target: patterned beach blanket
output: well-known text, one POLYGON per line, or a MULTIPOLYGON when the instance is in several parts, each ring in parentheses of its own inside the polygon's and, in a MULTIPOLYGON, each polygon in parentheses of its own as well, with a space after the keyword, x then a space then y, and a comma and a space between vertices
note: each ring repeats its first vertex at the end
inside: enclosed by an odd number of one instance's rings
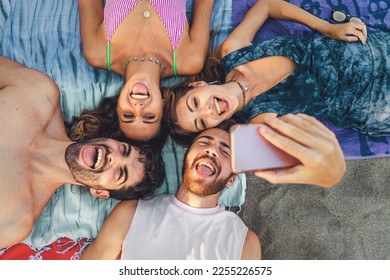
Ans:
MULTIPOLYGON (((386 32, 390 32, 390 2, 387 0, 290 0, 289 2, 294 4, 319 17, 330 22, 335 23, 332 18, 332 10, 342 11, 347 14, 361 18, 365 23, 367 27, 369 36, 370 32, 381 30, 386 32)), ((324 124, 334 131, 339 141, 344 153, 346 159, 352 159, 382 157, 390 156, 390 136, 384 137, 372 137, 358 133, 350 129, 340 128, 335 126, 324 120, 324 124)), ((255 36, 254 42, 258 43, 280 36, 294 36, 305 39, 322 36, 321 34, 303 25, 292 22, 269 19, 255 36)), ((242 19, 245 14, 257 0, 233 0, 232 7, 235 12, 232 15, 232 26, 235 27, 242 19)))
MULTIPOLYGON (((46 74, 56 82, 61 92, 61 104, 64 118, 68 120, 75 115, 79 115, 85 107, 94 108, 103 97, 117 95, 123 83, 123 78, 115 73, 93 68, 86 63, 82 53, 79 26, 78 4, 76 0, 1 0, 0 5, 0 55, 10 58, 46 74)), ((77 186, 65 185, 55 193, 38 219, 32 232, 28 238, 14 247, 0 249, 0 259, 30 259, 77 258, 77 252, 81 251, 88 240, 95 238, 104 220, 118 201, 112 199, 104 200, 93 198, 88 191, 77 186)), ((181 180, 181 165, 185 150, 169 139, 163 151, 167 174, 164 184, 156 191, 156 195, 166 193, 175 193, 181 180)), ((213 38, 212 45, 219 45, 231 30, 231 1, 216 0, 213 12, 212 25, 219 27, 217 36, 213 38)), ((234 185, 222 193, 219 203, 228 207, 240 207, 245 199, 246 179, 244 174, 240 174, 234 185)), ((192 0, 187 0, 187 10, 189 21, 192 16, 192 0)), ((168 85, 177 81, 174 79, 166 79, 163 84, 168 85)))

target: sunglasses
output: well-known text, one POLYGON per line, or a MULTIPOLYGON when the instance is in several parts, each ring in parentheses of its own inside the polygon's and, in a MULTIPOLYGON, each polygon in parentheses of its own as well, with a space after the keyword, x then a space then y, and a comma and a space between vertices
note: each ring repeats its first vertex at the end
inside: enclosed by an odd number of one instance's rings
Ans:
POLYGON ((352 16, 341 11, 333 10, 332 12, 332 16, 333 20, 338 21, 336 22, 341 22, 348 21, 356 23, 363 23, 363 20, 355 16, 352 16))

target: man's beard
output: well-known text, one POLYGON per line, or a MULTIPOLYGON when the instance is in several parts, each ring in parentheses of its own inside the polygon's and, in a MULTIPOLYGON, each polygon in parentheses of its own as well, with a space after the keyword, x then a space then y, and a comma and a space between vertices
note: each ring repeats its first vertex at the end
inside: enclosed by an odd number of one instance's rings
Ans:
POLYGON ((71 172, 74 179, 79 183, 86 186, 90 187, 99 188, 103 188, 98 184, 98 180, 104 168, 100 168, 96 170, 92 170, 84 168, 79 164, 77 160, 80 154, 81 148, 86 145, 93 145, 101 147, 105 149, 107 155, 108 151, 108 146, 102 143, 106 141, 100 138, 89 140, 79 143, 73 143, 66 148, 65 155, 65 159, 71 172))
POLYGON ((224 178, 220 178, 213 181, 208 180, 207 184, 205 179, 198 178, 194 178, 193 173, 191 170, 193 167, 184 159, 183 170, 184 174, 183 175, 183 182, 186 189, 192 193, 196 194, 203 197, 215 194, 223 190, 225 187, 230 177, 229 175, 224 178))

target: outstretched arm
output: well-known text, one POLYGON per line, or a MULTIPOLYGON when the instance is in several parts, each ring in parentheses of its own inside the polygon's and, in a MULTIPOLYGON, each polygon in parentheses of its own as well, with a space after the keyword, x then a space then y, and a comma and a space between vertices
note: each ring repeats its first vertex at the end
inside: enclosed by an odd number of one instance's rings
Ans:
POLYGON ((367 34, 366 26, 362 23, 354 23, 350 22, 342 24, 332 24, 313 15, 297 6, 282 0, 258 0, 256 4, 248 11, 241 22, 232 32, 222 45, 221 55, 223 56, 235 50, 251 44, 252 41, 256 33, 263 25, 268 18, 271 18, 279 20, 287 20, 297 22, 305 25, 320 32, 326 36, 336 39, 347 41, 355 41, 359 40, 365 45, 367 34))
POLYGON ((187 52, 194 61, 191 64, 195 66, 190 68, 196 68, 194 72, 200 72, 202 69, 205 61, 208 54, 210 43, 210 28, 212 11, 214 3, 214 0, 194 0, 193 5, 193 12, 192 23, 189 31, 191 42, 190 46, 187 48, 187 52), (193 55, 196 54, 196 56, 193 55))
POLYGON ((292 115, 292 113, 284 116, 276 118, 266 118, 264 124, 259 128, 259 133, 267 140, 279 148, 298 159, 302 163, 293 167, 284 169, 267 171, 259 171, 254 174, 263 178, 272 183, 287 183, 310 184, 318 185, 324 187, 331 187, 338 183, 344 175, 346 170, 346 166, 343 153, 334 133, 327 128, 320 122, 314 118, 303 114, 292 115))
POLYGON ((102 0, 78 0, 79 9, 80 25, 81 38, 83 50, 84 55, 88 63, 93 66, 101 68, 106 68, 105 61, 105 38, 104 29, 100 27, 103 25, 104 13, 104 8, 102 0))
POLYGON ((102 227, 97 237, 86 249, 83 253, 80 259, 85 260, 99 260, 97 259, 107 260, 111 259, 116 260, 122 249, 122 244, 130 227, 138 202, 137 200, 124 200, 119 203, 112 211, 104 222, 102 227))

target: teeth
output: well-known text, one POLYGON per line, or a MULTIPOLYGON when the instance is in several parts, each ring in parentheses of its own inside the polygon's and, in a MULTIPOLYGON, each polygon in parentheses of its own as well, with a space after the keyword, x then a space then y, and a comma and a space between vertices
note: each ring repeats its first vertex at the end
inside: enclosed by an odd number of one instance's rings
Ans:
POLYGON ((218 114, 221 114, 221 110, 219 105, 218 100, 217 98, 214 98, 214 104, 218 114))
POLYGON ((139 99, 144 100, 148 98, 148 95, 141 94, 137 94, 133 93, 132 96, 132 98, 137 99, 139 99))
POLYGON ((94 165, 94 169, 96 169, 99 165, 101 161, 102 157, 102 151, 99 147, 99 149, 97 149, 97 157, 96 161, 94 165))
POLYGON ((214 166, 207 162, 200 162, 199 165, 202 165, 208 168, 213 172, 211 173, 215 173, 215 171, 214 166))

